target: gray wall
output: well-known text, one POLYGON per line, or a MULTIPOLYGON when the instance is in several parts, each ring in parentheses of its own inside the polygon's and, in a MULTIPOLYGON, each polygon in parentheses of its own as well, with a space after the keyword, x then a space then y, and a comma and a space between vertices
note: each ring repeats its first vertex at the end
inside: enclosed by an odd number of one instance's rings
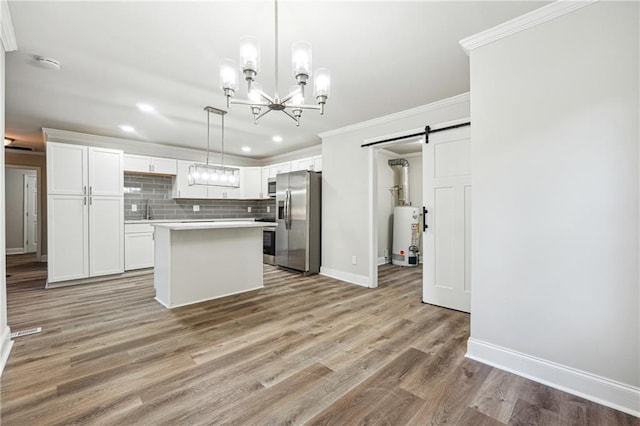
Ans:
POLYGON ((144 208, 147 199, 151 210, 151 219, 207 219, 275 217, 275 200, 233 200, 229 199, 219 200, 182 200, 171 199, 172 177, 136 175, 124 174, 125 198, 125 220, 143 220, 144 208), (199 212, 193 212, 193 205, 197 205, 201 208, 199 212), (132 204, 137 204, 138 212, 132 212, 132 204), (267 206, 271 208, 267 213, 267 206), (246 211, 251 207, 251 212, 246 211))
POLYGON ((24 175, 31 175, 36 176, 36 172, 32 170, 21 169, 6 167, 5 172, 5 204, 6 208, 5 213, 6 239, 5 246, 7 250, 14 249, 22 249, 24 245, 24 175))
POLYGON ((637 389, 640 384, 639 276, 638 272, 639 244, 639 3, 597 2, 580 9, 471 51, 473 199, 473 280, 470 352, 488 361, 608 403, 625 403, 610 400, 611 394, 626 394, 638 408, 637 389), (593 395, 603 382, 608 390, 620 389, 608 395, 593 395), (543 376, 554 369, 565 375, 579 371, 563 383, 559 374, 543 376), (516 364, 524 358, 543 360, 541 364, 516 364), (587 382, 590 387, 574 384, 587 382))

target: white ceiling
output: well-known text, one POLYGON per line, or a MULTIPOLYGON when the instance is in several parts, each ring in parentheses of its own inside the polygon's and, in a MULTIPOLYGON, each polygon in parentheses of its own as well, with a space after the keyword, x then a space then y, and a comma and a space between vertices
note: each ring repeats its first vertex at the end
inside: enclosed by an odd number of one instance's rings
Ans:
MULTIPOLYGON (((227 109, 218 82, 219 65, 224 58, 237 59, 239 37, 253 34, 261 40, 262 65, 258 80, 268 94, 274 92, 274 19, 272 1, 235 1, 195 2, 9 2, 19 51, 7 54, 6 89, 6 133, 23 145, 43 143, 41 128, 46 127, 199 149, 206 147, 206 105, 227 109), (59 72, 36 67, 34 56, 52 57, 62 63, 59 72), (158 113, 146 114, 135 108, 138 102, 151 103, 158 113), (125 133, 117 127, 122 123, 136 127, 136 133, 125 133)), ((317 1, 281 1, 279 5, 280 21, 280 92, 294 84, 290 63, 290 43, 303 39, 313 44, 313 67, 329 67, 332 75, 332 91, 323 117, 315 111, 304 111, 300 128, 281 112, 271 112, 255 127, 247 106, 232 105, 226 117, 225 151, 232 154, 262 158, 318 144, 318 133, 411 108, 469 91, 469 61, 457 41, 542 6, 544 2, 517 2, 317 1), (274 143, 271 136, 282 135, 284 142, 274 143), (253 152, 243 155, 241 146, 250 146, 253 152)), ((216 130, 213 142, 218 147, 220 130, 216 130)), ((212 116, 214 125, 219 129, 219 118, 212 116)), ((244 86, 239 97, 247 96, 244 86)))

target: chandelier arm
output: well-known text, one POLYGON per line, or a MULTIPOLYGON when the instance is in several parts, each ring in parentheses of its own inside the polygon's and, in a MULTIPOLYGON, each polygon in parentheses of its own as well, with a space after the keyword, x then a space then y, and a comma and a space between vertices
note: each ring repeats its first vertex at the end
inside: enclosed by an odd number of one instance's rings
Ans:
POLYGON ((255 118, 255 122, 256 122, 262 117, 272 111, 270 110, 272 109, 266 109, 266 110, 257 116, 255 118))
POLYGON ((297 122, 295 123, 299 123, 298 119, 293 115, 290 113, 285 109, 282 109, 284 110, 280 110, 290 117, 295 121, 297 122))
POLYGON ((299 104, 293 104, 289 105, 286 105, 287 108, 296 109, 301 109, 318 110, 322 110, 321 106, 317 105, 299 104))
POLYGON ((207 166, 209 165, 209 161, 210 143, 210 115, 211 113, 208 109, 207 111, 207 153, 206 162, 207 166))
POLYGON ((245 105, 261 107, 268 107, 270 103, 266 102, 254 102, 245 100, 241 100, 231 99, 231 104, 245 105))
POLYGON ((270 104, 275 103, 275 99, 272 98, 267 94, 263 91, 258 89, 254 89, 255 93, 256 92, 270 104))
POLYGON ((286 102, 298 94, 299 91, 301 91, 298 87, 297 89, 288 94, 288 95, 281 100, 282 103, 284 103, 286 102))

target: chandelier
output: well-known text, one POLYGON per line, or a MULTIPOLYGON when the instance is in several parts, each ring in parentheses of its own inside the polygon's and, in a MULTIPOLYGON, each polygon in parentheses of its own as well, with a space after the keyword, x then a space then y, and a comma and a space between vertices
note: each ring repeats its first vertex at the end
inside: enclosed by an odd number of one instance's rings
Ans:
POLYGON ((296 126, 300 126, 300 118, 304 109, 320 110, 320 115, 324 115, 324 106, 329 96, 330 86, 330 74, 327 68, 319 68, 313 73, 314 95, 317 105, 304 104, 305 88, 311 76, 312 60, 311 44, 303 41, 297 42, 292 45, 292 64, 293 72, 297 85, 292 87, 286 96, 280 97, 278 93, 278 2, 275 0, 275 93, 273 97, 266 94, 255 80, 259 70, 260 48, 257 38, 248 36, 240 39, 240 69, 247 83, 248 91, 248 100, 232 99, 238 88, 238 68, 232 60, 224 60, 220 69, 220 85, 227 99, 227 108, 232 104, 249 105, 256 125, 259 119, 271 111, 282 111, 296 122, 296 126))
POLYGON ((238 188, 240 184, 239 179, 240 168, 228 167, 224 167, 224 115, 228 112, 207 105, 204 109, 207 113, 207 149, 206 164, 195 163, 189 167, 188 182, 188 186, 198 185, 231 187, 238 188), (210 147, 210 117, 212 113, 216 114, 221 116, 221 165, 211 165, 209 161, 210 147))

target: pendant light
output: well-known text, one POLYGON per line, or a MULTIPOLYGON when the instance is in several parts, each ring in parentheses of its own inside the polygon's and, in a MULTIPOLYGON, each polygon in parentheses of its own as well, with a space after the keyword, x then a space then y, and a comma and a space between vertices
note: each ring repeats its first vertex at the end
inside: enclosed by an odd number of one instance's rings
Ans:
POLYGON ((215 186, 219 186, 237 188, 240 186, 239 176, 240 172, 239 168, 224 166, 224 115, 228 112, 207 105, 204 109, 207 113, 207 151, 206 164, 195 163, 189 167, 188 184, 190 186, 196 185, 215 186), (210 117, 212 113, 221 116, 221 161, 220 165, 212 165, 209 160, 210 156, 210 117))

